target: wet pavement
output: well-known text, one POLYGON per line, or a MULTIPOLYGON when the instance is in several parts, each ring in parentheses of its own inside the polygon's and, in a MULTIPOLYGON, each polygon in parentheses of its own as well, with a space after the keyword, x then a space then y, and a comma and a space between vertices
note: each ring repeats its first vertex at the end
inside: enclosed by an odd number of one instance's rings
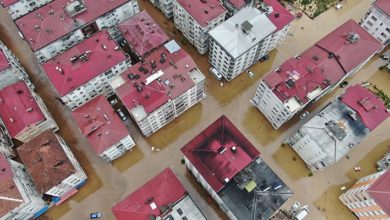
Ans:
MULTIPOLYGON (((299 157, 291 148, 281 145, 283 139, 290 135, 311 116, 302 120, 294 119, 278 130, 274 130, 262 114, 250 105, 249 101, 253 96, 258 83, 263 75, 275 68, 286 59, 299 53, 341 24, 351 18, 357 21, 366 13, 372 0, 346 0, 342 10, 338 11, 331 9, 312 20, 305 16, 295 21, 284 43, 270 54, 271 59, 250 68, 256 75, 251 79, 245 72, 231 82, 222 85, 207 71, 210 66, 206 55, 202 56, 198 54, 195 48, 188 44, 182 45, 192 56, 206 77, 206 91, 208 97, 165 127, 149 138, 144 138, 131 120, 127 120, 128 127, 137 144, 133 150, 111 164, 107 164, 90 150, 86 141, 78 131, 77 125, 70 116, 70 111, 61 105, 54 97, 55 92, 41 70, 33 54, 26 43, 17 36, 16 28, 4 10, 0 9, 0 39, 19 57, 37 88, 37 92, 41 95, 60 128, 60 133, 70 146, 89 178, 87 183, 76 195, 60 206, 51 208, 41 219, 60 219, 64 220, 87 219, 90 212, 102 211, 104 219, 114 219, 110 210, 112 206, 168 166, 172 168, 207 218, 212 220, 227 218, 189 173, 181 162, 182 156, 180 148, 211 123, 223 114, 227 115, 230 119, 262 153, 262 157, 292 190, 296 194, 283 206, 286 208, 296 201, 309 206, 310 212, 307 220, 334 219, 354 219, 353 215, 338 201, 341 186, 349 186, 360 177, 374 171, 374 162, 383 156, 386 144, 390 142, 389 132, 385 129, 390 125, 390 119, 375 130, 358 146, 349 153, 350 159, 343 158, 334 166, 308 177, 309 171, 299 157), (355 173, 352 168, 358 165, 362 168, 361 172, 355 173), (151 150, 152 145, 162 151, 156 152, 151 150)), ((350 84, 366 81, 371 81, 390 95, 390 74, 378 71, 378 67, 385 63, 376 56, 350 80, 350 84)), ((174 30, 172 22, 167 19, 147 1, 139 1, 141 8, 145 8, 176 42, 183 42, 183 36, 174 30)), ((308 109, 314 115, 328 102, 342 93, 345 89, 338 89, 308 109)))

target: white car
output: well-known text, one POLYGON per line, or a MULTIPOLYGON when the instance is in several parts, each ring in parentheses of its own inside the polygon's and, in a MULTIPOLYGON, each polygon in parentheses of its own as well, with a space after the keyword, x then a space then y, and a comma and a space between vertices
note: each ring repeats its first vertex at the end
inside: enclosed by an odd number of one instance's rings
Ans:
POLYGON ((290 211, 294 213, 296 213, 296 212, 299 208, 300 207, 300 203, 298 201, 296 202, 290 207, 290 211))
POLYGON ((215 77, 216 79, 220 81, 220 79, 221 81, 223 77, 221 73, 217 72, 219 71, 213 67, 212 66, 209 70, 215 77))
POLYGON ((302 120, 303 119, 309 115, 309 113, 310 112, 306 111, 304 113, 300 115, 300 119, 302 120))
POLYGON ((296 215, 295 213, 294 220, 303 220, 309 213, 309 211, 308 206, 303 206, 299 211, 299 213, 298 211, 296 215))
POLYGON ((126 121, 127 119, 126 115, 123 113, 122 108, 121 110, 120 108, 116 110, 118 114, 122 120, 122 121, 126 121))

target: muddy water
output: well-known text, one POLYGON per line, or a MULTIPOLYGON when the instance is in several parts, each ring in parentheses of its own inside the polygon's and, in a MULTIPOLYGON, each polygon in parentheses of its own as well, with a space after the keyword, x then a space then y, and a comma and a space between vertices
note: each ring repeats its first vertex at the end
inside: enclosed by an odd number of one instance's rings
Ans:
MULTIPOLYGON (((261 152, 264 159, 295 193, 292 199, 286 203, 286 207, 297 200, 310 206, 310 214, 307 219, 336 219, 340 212, 345 220, 353 218, 352 214, 337 202, 340 186, 350 184, 359 177, 351 174, 360 175, 373 169, 368 165, 383 153, 382 143, 387 140, 386 126, 390 126, 389 120, 371 134, 356 150, 352 151, 350 160, 342 159, 336 166, 308 178, 308 170, 298 156, 289 148, 280 146, 283 139, 290 135, 304 122, 295 118, 278 130, 274 130, 262 115, 248 103, 253 96, 257 85, 263 75, 275 68, 288 58, 301 52, 324 35, 348 19, 352 18, 358 20, 364 15, 371 1, 347 0, 342 11, 329 10, 312 21, 305 16, 294 23, 284 43, 270 54, 272 59, 255 65, 250 69, 255 73, 255 78, 250 78, 244 73, 231 82, 220 85, 207 70, 210 66, 206 55, 200 56, 190 44, 183 44, 183 36, 174 30, 172 22, 168 20, 147 1, 139 1, 141 8, 145 8, 166 31, 190 53, 206 77, 207 98, 155 134, 148 138, 144 138, 133 123, 129 121, 128 127, 137 144, 133 150, 112 164, 107 164, 96 156, 90 149, 84 138, 79 133, 75 123, 71 118, 69 110, 59 105, 53 97, 55 93, 42 73, 26 43, 16 37, 16 29, 4 11, 0 9, 0 24, 1 30, 0 39, 7 43, 18 56, 28 71, 38 90, 60 127, 61 134, 70 146, 89 177, 88 183, 73 197, 59 207, 54 207, 40 219, 87 219, 90 212, 102 211, 105 219, 113 219, 110 209, 117 202, 136 189, 167 166, 173 169, 208 219, 226 219, 226 217, 212 201, 180 162, 182 158, 180 148, 211 123, 223 114, 227 115, 233 122, 261 152), (370 158, 361 165, 363 170, 361 174, 350 173, 354 166, 366 158, 370 158), (159 148, 159 152, 150 150, 152 146, 159 148)), ((384 90, 389 90, 389 74, 376 70, 384 62, 376 58, 349 81, 353 83, 370 80, 384 90)), ((313 114, 343 91, 338 89, 310 108, 313 114)))

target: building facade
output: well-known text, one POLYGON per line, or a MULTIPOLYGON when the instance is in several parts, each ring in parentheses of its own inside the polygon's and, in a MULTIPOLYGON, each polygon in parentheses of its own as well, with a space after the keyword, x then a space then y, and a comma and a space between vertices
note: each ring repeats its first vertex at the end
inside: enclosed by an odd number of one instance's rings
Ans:
POLYGON ((276 130, 309 104, 314 102, 331 91, 347 78, 353 75, 375 54, 381 49, 381 44, 355 22, 353 20, 349 20, 316 43, 316 44, 297 56, 289 59, 282 64, 275 70, 267 74, 261 81, 251 102, 255 107, 259 109, 276 130), (356 55, 356 50, 363 51, 356 55))
POLYGON ((124 154, 135 146, 135 143, 131 137, 127 129, 108 101, 104 96, 98 96, 82 106, 76 109, 71 114, 79 126, 81 132, 87 139, 93 151, 103 159, 108 162, 111 162, 124 154))
POLYGON ((61 101, 71 109, 73 109, 82 105, 98 95, 104 95, 108 97, 114 94, 114 90, 110 87, 110 81, 115 77, 126 70, 130 65, 130 60, 110 36, 107 31, 102 31, 97 33, 93 36, 80 43, 61 54, 42 64, 41 66, 46 75, 56 90, 61 101))
POLYGON ((138 3, 134 0, 79 0, 75 0, 70 5, 68 0, 57 0, 43 6, 20 18, 14 21, 19 29, 20 34, 26 41, 32 49, 38 59, 39 62, 43 62, 52 58, 61 52, 73 46, 97 32, 103 29, 110 28, 139 12, 138 3))
POLYGON ((150 136, 206 97, 204 89, 205 78, 190 55, 181 48, 176 42, 172 40, 152 53, 148 56, 144 58, 143 62, 138 63, 130 68, 119 77, 112 81, 112 87, 115 88, 117 96, 120 98, 141 131, 146 136, 150 136))
POLYGON ((37 0, 33 1, 19 0, 2 0, 0 3, 3 7, 7 9, 13 20, 23 16, 23 15, 27 14, 40 7, 54 0, 37 0))
POLYGON ((160 219, 177 219, 200 220, 206 220, 205 216, 201 212, 186 190, 179 180, 170 168, 166 168, 134 192, 112 207, 112 211, 117 220, 130 220, 135 219, 139 220, 160 219))
POLYGON ((185 37, 191 44, 195 46, 200 54, 204 54, 207 52, 209 45, 209 31, 213 28, 222 23, 225 19, 227 11, 221 4, 219 0, 197 1, 193 1, 189 2, 185 0, 173 0, 174 10, 173 8, 174 20, 174 24, 177 29, 180 30, 185 37))
POLYGON ((292 15, 281 6, 276 2, 281 8, 273 7, 278 10, 284 10, 288 19, 280 20, 282 17, 275 17, 275 12, 269 8, 262 10, 252 7, 245 7, 226 21, 209 32, 211 41, 209 49, 209 61, 216 70, 223 75, 224 78, 229 81, 233 79, 242 72, 247 69, 266 55, 273 49, 282 42, 293 19, 292 15))
POLYGON ((348 207, 354 214, 359 220, 365 220, 390 219, 390 197, 388 196, 390 192, 390 170, 375 173, 362 178, 353 185, 349 190, 342 194, 339 198, 344 205, 348 207))
POLYGON ((19 81, 26 81, 31 88, 33 87, 31 83, 29 82, 27 74, 24 69, 19 62, 19 61, 7 47, 0 41, 0 89, 4 88, 6 86, 10 85, 19 81))
POLYGON ((274 212, 286 201, 292 196, 292 192, 283 182, 259 156, 260 153, 233 124, 224 115, 214 122, 188 143, 181 150, 184 155, 184 157, 186 167, 226 214, 231 220, 246 219, 260 219, 264 220, 269 219, 274 212))
POLYGON ((374 37, 383 44, 383 48, 389 44, 390 40, 390 2, 383 0, 376 0, 372 5, 371 9, 367 12, 363 19, 360 22, 361 26, 374 37))
POLYGON ((58 205, 76 193, 81 186, 85 184, 87 177, 83 170, 71 151, 62 138, 58 136, 50 130, 47 130, 28 142, 18 147, 17 151, 27 171, 32 178, 38 192, 41 196, 45 196, 52 203, 58 205))
POLYGON ((14 145, 14 144, 12 141, 11 135, 9 133, 3 121, 0 116, 0 153, 5 155, 8 158, 12 158, 15 156, 12 149, 14 145))
POLYGON ((294 134, 289 138, 285 140, 303 160, 311 171, 319 171, 334 164, 348 153, 352 149, 358 145, 368 134, 390 116, 384 104, 379 100, 377 96, 359 85, 355 85, 348 88, 344 94, 337 100, 331 103, 305 124, 294 134))
POLYGON ((19 82, 3 88, 0 92, 0 116, 11 137, 25 143, 46 130, 50 129, 54 131, 58 131, 58 126, 47 109, 40 97, 23 82, 19 82))
POLYGON ((1 170, 0 181, 0 185, 2 190, 0 194, 0 219, 4 220, 27 219, 37 218, 48 209, 47 205, 36 190, 31 178, 27 173, 23 164, 6 158, 4 155, 0 154, 0 166, 1 170))
POLYGON ((174 0, 149 0, 153 5, 163 12, 164 15, 168 18, 172 18, 173 16, 173 8, 174 8, 173 4, 174 0))

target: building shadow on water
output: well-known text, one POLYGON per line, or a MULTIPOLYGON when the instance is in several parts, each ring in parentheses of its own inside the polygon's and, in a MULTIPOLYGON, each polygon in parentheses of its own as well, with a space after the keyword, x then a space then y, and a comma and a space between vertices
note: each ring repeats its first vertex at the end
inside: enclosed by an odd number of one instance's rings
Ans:
POLYGON ((264 146, 270 143, 276 139, 283 133, 286 128, 284 127, 281 128, 277 130, 273 128, 271 124, 268 121, 257 108, 256 108, 252 106, 250 107, 249 107, 245 114, 244 120, 243 120, 242 124, 243 126, 246 130, 246 132, 249 132, 255 136, 256 140, 262 144, 262 146, 264 146))
POLYGON ((145 139, 150 147, 154 147, 162 150, 176 139, 185 132, 192 128, 201 121, 202 107, 203 109, 202 103, 199 103, 194 106, 175 119, 167 125, 162 128, 150 137, 145 139))
POLYGON ((145 156, 141 149, 137 145, 133 147, 131 151, 127 152, 126 154, 115 160, 112 164, 118 171, 122 173, 123 172, 127 170, 131 167, 138 163, 140 161, 145 158, 145 156))
POLYGON ((284 145, 279 147, 277 151, 272 155, 272 157, 275 161, 285 172, 291 180, 298 180, 308 176, 310 172, 310 171, 306 166, 302 159, 299 156, 290 146, 284 145))

